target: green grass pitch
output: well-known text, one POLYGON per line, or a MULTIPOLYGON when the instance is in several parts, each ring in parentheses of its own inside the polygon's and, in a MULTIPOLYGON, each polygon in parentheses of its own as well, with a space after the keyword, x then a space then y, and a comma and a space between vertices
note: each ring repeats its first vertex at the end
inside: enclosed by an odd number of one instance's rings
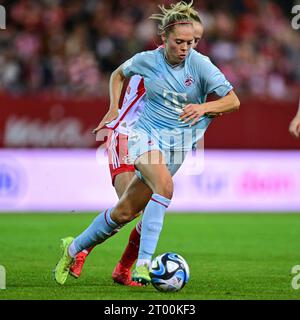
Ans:
POLYGON ((5 266, 7 277, 5 290, 0 290, 0 299, 96 299, 162 300, 243 299, 291 299, 295 300, 300 298, 300 290, 294 290, 291 285, 293 276, 291 272, 293 266, 300 264, 300 215, 290 214, 167 214, 156 254, 168 251, 174 251, 185 257, 190 267, 190 281, 182 291, 175 293, 160 293, 151 286, 136 288, 125 287, 114 283, 111 278, 111 273, 123 250, 134 222, 125 227, 115 236, 96 248, 87 259, 81 278, 77 279, 69 278, 64 286, 57 285, 53 278, 52 271, 59 257, 59 238, 70 235, 76 236, 87 227, 96 214, 71 214, 0 214, 0 265, 5 266))

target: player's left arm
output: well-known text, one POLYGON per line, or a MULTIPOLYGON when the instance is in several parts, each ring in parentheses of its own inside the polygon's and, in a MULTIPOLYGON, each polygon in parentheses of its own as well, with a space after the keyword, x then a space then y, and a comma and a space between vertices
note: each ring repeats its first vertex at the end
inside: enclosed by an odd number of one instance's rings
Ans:
POLYGON ((240 106, 240 102, 237 96, 233 90, 231 90, 223 97, 217 100, 208 102, 201 104, 189 104, 185 106, 182 113, 179 118, 181 120, 184 122, 192 121, 190 126, 194 125, 203 115, 207 115, 214 116, 220 115, 238 110, 240 106))
POLYGON ((300 134, 300 101, 299 99, 299 104, 297 113, 291 122, 289 126, 289 131, 294 137, 299 138, 300 134))

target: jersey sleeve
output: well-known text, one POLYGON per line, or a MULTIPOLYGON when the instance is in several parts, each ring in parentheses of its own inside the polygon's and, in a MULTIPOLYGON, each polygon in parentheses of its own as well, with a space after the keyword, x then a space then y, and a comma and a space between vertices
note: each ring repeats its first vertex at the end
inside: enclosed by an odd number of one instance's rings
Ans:
POLYGON ((145 52, 143 52, 135 55, 131 58, 130 59, 123 63, 122 68, 123 73, 126 78, 131 77, 134 75, 137 75, 144 76, 145 71, 146 67, 146 60, 147 60, 145 52))
POLYGON ((209 58, 206 57, 203 62, 201 68, 201 74, 203 78, 204 90, 204 94, 209 94, 214 93, 219 96, 222 97, 226 96, 233 88, 231 84, 226 78, 222 72, 211 62, 209 58))

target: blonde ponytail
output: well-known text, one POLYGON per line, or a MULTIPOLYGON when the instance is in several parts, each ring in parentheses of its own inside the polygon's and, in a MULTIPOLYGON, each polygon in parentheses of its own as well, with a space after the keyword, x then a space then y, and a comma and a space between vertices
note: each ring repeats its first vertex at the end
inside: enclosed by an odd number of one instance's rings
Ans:
POLYGON ((191 24, 195 21, 202 23, 197 12, 192 6, 194 1, 191 1, 188 5, 185 1, 181 1, 175 4, 171 4, 168 9, 163 6, 159 6, 161 13, 150 15, 150 19, 156 20, 160 22, 159 27, 159 34, 165 33, 168 34, 172 29, 175 25, 182 24, 191 24))

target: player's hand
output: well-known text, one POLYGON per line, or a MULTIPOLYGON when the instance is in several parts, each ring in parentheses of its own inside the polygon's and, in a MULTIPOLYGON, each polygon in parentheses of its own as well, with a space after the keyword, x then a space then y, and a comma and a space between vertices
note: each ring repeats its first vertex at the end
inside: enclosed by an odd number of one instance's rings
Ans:
POLYGON ((192 121, 190 125, 189 124, 190 127, 194 125, 207 111, 204 105, 206 104, 187 104, 183 109, 183 111, 179 118, 179 120, 183 121, 185 123, 192 121))
POLYGON ((297 115, 291 122, 289 127, 289 131, 294 137, 299 138, 300 132, 300 115, 297 115))
POLYGON ((119 114, 118 113, 118 109, 112 109, 107 112, 107 113, 103 118, 99 124, 99 125, 92 131, 94 135, 95 134, 107 124, 108 124, 117 118, 119 114))

